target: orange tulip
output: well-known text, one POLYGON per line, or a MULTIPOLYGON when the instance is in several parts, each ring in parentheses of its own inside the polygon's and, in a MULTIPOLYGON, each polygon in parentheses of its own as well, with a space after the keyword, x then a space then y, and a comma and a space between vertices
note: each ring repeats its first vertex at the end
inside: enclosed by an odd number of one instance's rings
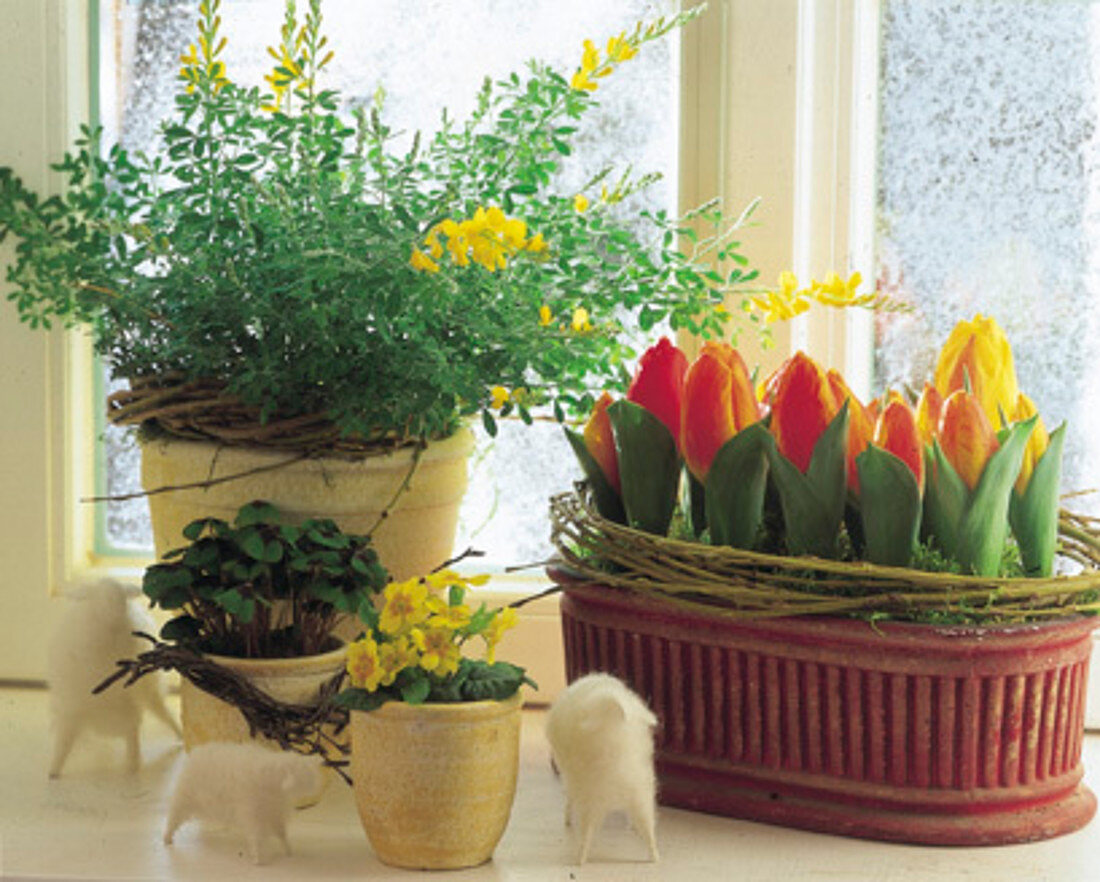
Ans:
POLYGON ((943 404, 937 436, 945 456, 968 487, 974 491, 990 456, 1000 448, 995 433, 977 396, 964 390, 958 390, 947 397, 943 404))
POLYGON ((924 481, 924 461, 923 444, 919 433, 917 420, 912 408, 903 400, 896 399, 889 401, 878 420, 874 432, 873 443, 896 456, 908 465, 915 477, 919 488, 923 493, 924 481))
POLYGON ((939 420, 943 404, 943 398, 936 387, 926 382, 917 404, 916 419, 917 426, 922 444, 930 444, 938 431, 939 420))
POLYGON ((617 453, 611 423, 606 409, 614 402, 609 393, 604 392, 595 404, 583 431, 585 447, 595 460, 609 483, 617 493, 621 493, 621 487, 617 453))
MULTIPOLYGON (((1016 492, 1022 495, 1027 489, 1035 465, 1045 452, 1049 444, 1049 435, 1040 416, 1037 420, 1028 441, 1019 475, 1015 483, 1016 492)), ((1014 422, 1019 422, 1027 419, 1038 413, 1033 401, 1026 395, 1020 392, 1016 406, 1010 415, 1014 422)))
POLYGON ((938 357, 934 377, 936 389, 944 398, 955 391, 966 388, 966 378, 969 378, 970 389, 978 399, 991 425, 1002 426, 1001 412, 1010 416, 1017 405, 1018 391, 1011 348, 1003 331, 992 317, 988 318, 979 314, 971 321, 960 321, 953 330, 938 357))
POLYGON ((816 362, 800 351, 790 358, 776 379, 771 410, 771 430, 776 439, 778 450, 804 473, 808 470, 815 444, 836 414, 839 408, 826 374, 816 362))
POLYGON ((851 391, 841 374, 833 368, 826 373, 838 410, 845 400, 849 400, 849 413, 848 434, 846 442, 846 450, 848 486, 854 493, 859 494, 859 480, 856 459, 871 440, 874 429, 874 418, 868 410, 851 391))
POLYGON ((678 446, 681 424, 681 409, 684 377, 688 367, 687 355, 663 336, 659 341, 642 355, 635 375, 626 395, 627 400, 639 404, 655 416, 669 429, 678 446))
POLYGON ((728 344, 708 341, 685 375, 680 437, 682 454, 692 474, 700 481, 704 481, 717 451, 738 432, 760 419, 760 413, 749 373, 739 353, 728 344))

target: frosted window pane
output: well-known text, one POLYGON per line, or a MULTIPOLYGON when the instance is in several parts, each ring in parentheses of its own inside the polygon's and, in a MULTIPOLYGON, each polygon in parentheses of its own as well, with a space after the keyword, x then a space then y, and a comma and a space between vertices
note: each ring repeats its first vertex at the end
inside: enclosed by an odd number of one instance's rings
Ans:
MULTIPOLYGON (((348 107, 367 102, 380 85, 386 89, 386 119, 395 129, 435 131, 443 107, 460 119, 473 108, 475 94, 484 76, 503 77, 535 56, 570 74, 578 64, 584 38, 600 39, 669 10, 651 0, 551 0, 521 4, 492 0, 472 4, 438 0, 324 0, 325 27, 336 54, 325 84, 341 90, 348 107)), ((579 476, 558 426, 546 424, 530 428, 505 423, 495 443, 479 433, 480 449, 471 465, 471 486, 463 509, 458 548, 471 544, 489 552, 491 562, 502 565, 539 560, 549 554, 547 499, 579 476)), ((562 188, 577 188, 604 166, 661 172, 666 177, 630 208, 673 206, 678 112, 674 90, 678 44, 667 38, 651 45, 599 87, 600 106, 578 134, 575 152, 563 166, 562 188)), ((195 1, 118 0, 104 4, 104 61, 116 64, 100 90, 108 138, 148 149, 155 141, 155 123, 170 106, 180 47, 192 39, 195 1)), ((225 59, 231 79, 259 85, 271 66, 265 47, 275 41, 281 20, 282 0, 232 0, 223 4, 224 31, 229 41, 225 59)), ((106 506, 107 543, 120 547, 152 547, 144 499, 106 506)), ((137 488, 136 456, 125 434, 109 427, 106 433, 107 487, 114 494, 137 488)))
POLYGON ((944 0, 889 0, 884 5, 882 29, 880 137, 877 206, 877 272, 879 285, 917 303, 920 312, 910 317, 879 318, 876 330, 876 370, 879 387, 919 382, 931 373, 936 351, 957 319, 979 312, 995 316, 1013 344, 1020 385, 1037 403, 1049 429, 1069 419, 1064 484, 1069 489, 1096 488, 1100 453, 1100 409, 1096 304, 1100 289, 1100 146, 1097 142, 1097 79, 1100 39, 1100 6, 1081 2, 948 2, 944 0))

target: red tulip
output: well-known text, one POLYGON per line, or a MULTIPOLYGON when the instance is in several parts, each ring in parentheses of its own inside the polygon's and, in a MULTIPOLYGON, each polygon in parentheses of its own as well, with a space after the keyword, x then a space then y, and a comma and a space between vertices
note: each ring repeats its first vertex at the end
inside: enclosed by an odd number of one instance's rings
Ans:
POLYGON ((655 416, 670 430, 679 448, 681 421, 681 409, 684 377, 688 367, 688 360, 684 353, 663 336, 659 341, 641 356, 637 371, 627 392, 627 400, 639 404, 655 416))
POLYGON ((949 395, 943 404, 938 431, 938 439, 945 456, 968 487, 974 491, 990 457, 999 447, 996 435, 977 395, 960 390, 949 395))
POLYGON ((717 451, 738 432, 760 419, 760 413, 749 373, 739 353, 728 344, 709 341, 703 344, 701 353, 688 369, 685 377, 680 439, 682 454, 689 469, 698 480, 704 481, 717 451))
POLYGON ((917 419, 911 407, 902 400, 891 400, 886 406, 878 420, 874 432, 873 443, 896 456, 908 465, 915 477, 919 488, 923 493, 924 481, 924 461, 923 444, 918 430, 917 419))
POLYGON ((619 473, 617 452, 607 409, 613 402, 611 395, 604 392, 594 406, 591 414, 583 430, 583 435, 585 446, 615 491, 621 494, 621 485, 619 473))
POLYGON ((815 444, 834 417, 839 409, 826 374, 816 362, 800 351, 790 358, 776 379, 771 410, 771 430, 776 439, 778 450, 804 473, 808 470, 815 444))
POLYGON ((830 368, 827 376, 838 410, 845 400, 849 401, 849 412, 848 435, 846 441, 846 453, 848 486, 854 493, 859 494, 859 480, 856 459, 871 440, 875 424, 874 417, 852 392, 839 372, 830 368))
POLYGON ((916 417, 918 431, 923 444, 930 444, 938 431, 939 421, 943 405, 943 397, 934 385, 926 382, 917 404, 916 417))

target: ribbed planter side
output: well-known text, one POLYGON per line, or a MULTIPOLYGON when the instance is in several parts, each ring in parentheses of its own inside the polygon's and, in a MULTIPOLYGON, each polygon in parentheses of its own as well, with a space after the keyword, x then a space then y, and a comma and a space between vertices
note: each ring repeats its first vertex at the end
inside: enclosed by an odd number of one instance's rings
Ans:
POLYGON ((954 628, 819 618, 736 621, 603 587, 568 587, 561 604, 568 680, 596 670, 617 674, 648 700, 661 721, 657 736, 660 797, 665 804, 840 834, 927 844, 997 844, 1046 838, 1079 829, 1094 815, 1097 800, 1082 784, 1081 756, 1088 661, 1095 620, 1082 618, 1041 625, 954 628))

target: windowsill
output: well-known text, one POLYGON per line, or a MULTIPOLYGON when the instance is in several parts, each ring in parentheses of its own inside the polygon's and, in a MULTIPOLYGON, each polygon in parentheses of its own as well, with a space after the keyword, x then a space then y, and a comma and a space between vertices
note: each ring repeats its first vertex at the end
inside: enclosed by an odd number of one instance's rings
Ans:
MULTIPOLYGON (((414 874, 385 867, 374 858, 358 820, 350 790, 334 780, 319 805, 292 816, 288 832, 294 854, 254 869, 234 833, 192 824, 183 827, 170 848, 161 843, 165 804, 181 752, 177 742, 159 723, 147 723, 142 751, 147 763, 136 777, 121 772, 122 743, 89 737, 78 742, 61 779, 48 780, 47 696, 43 690, 0 689, 0 754, 8 760, 0 766, 0 876, 48 878, 181 879, 261 878, 266 879, 411 878, 414 874)), ((492 863, 460 876, 470 880, 529 879, 627 880, 675 878, 679 880, 772 879, 917 880, 965 876, 972 881, 1053 878, 1066 882, 1095 879, 1100 822, 1058 839, 1021 846, 969 849, 925 848, 839 838, 666 808, 659 809, 658 824, 661 864, 644 863, 645 846, 624 824, 613 819, 595 841, 592 863, 576 868, 574 844, 564 826, 561 784, 553 776, 543 732, 545 713, 529 710, 524 716, 520 779, 511 821, 492 863)), ((1086 780, 1094 790, 1100 787, 1100 735, 1088 735, 1084 741, 1086 780)))

